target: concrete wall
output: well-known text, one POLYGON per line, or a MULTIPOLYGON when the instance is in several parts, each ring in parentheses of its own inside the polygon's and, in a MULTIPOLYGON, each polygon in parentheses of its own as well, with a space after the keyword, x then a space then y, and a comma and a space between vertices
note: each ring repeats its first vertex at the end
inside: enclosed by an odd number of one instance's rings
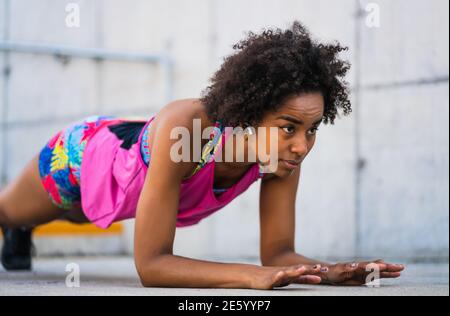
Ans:
MULTIPOLYGON (((156 53, 167 52, 174 61, 172 98, 197 97, 225 56, 232 53, 231 46, 249 30, 256 31, 269 26, 287 27, 295 18, 303 21, 318 39, 338 40, 351 48, 346 57, 354 64, 348 79, 351 84, 354 111, 351 116, 336 120, 335 126, 324 126, 319 131, 316 146, 304 163, 297 203, 297 250, 307 255, 320 257, 395 256, 410 258, 448 258, 448 156, 448 71, 448 2, 444 0, 419 1, 415 0, 373 1, 380 9, 380 27, 370 28, 367 23, 366 1, 348 0, 258 0, 197 0, 69 1, 80 4, 81 28, 68 28, 64 25, 66 0, 44 0, 34 3, 23 0, 0 0, 0 38, 20 41, 156 53)), ((147 116, 164 106, 166 87, 161 67, 147 64, 73 59, 66 63, 51 56, 0 53, 0 67, 9 66, 12 74, 0 76, 0 118, 2 125, 0 164, 7 180, 13 179, 51 134, 72 120, 95 113, 108 114, 118 113, 147 116)), ((224 209, 194 227, 177 230, 175 250, 178 254, 198 257, 257 257, 259 248, 258 203, 259 186, 255 185, 224 209)), ((105 248, 110 252, 132 252, 133 222, 128 221, 122 242, 108 240, 105 248)), ((38 243, 38 249, 51 254, 54 245, 46 241, 38 243)), ((67 252, 78 248, 82 240, 65 241, 67 252)))

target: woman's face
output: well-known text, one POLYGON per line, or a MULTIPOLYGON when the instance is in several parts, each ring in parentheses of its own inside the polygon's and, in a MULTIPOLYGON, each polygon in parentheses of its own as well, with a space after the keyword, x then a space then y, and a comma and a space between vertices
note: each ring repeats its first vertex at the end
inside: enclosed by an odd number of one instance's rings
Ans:
POLYGON ((276 146, 278 155, 276 163, 269 160, 269 162, 264 161, 270 154, 270 137, 266 137, 266 155, 264 159, 258 153, 258 147, 256 141, 256 153, 257 161, 264 165, 276 165, 275 175, 281 177, 289 176, 295 169, 300 167, 301 162, 303 161, 314 145, 316 136, 316 131, 322 120, 324 108, 324 100, 322 94, 318 92, 316 93, 307 93, 289 98, 282 107, 276 112, 266 115, 256 130, 256 137, 260 131, 260 128, 265 128, 266 136, 270 135, 270 127, 276 127, 272 131, 277 131, 278 137, 278 146, 276 146), (290 160, 299 165, 293 166, 285 161, 290 160))

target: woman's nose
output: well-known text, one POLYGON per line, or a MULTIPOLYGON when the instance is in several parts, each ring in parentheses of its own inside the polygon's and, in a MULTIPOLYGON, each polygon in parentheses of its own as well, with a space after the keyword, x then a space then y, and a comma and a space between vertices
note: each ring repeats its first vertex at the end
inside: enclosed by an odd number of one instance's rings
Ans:
POLYGON ((304 139, 299 139, 294 142, 291 147, 291 152, 295 153, 297 156, 302 158, 305 157, 308 151, 308 144, 306 140, 304 139))

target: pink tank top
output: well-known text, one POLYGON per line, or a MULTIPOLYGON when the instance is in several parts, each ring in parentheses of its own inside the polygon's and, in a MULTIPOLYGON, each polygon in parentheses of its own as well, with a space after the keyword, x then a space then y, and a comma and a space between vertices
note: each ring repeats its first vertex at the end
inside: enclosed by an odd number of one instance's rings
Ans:
MULTIPOLYGON (((141 155, 141 144, 144 132, 156 115, 154 115, 146 124, 140 134, 137 142, 128 150, 120 147, 122 141, 106 127, 118 122, 114 119, 109 123, 102 125, 90 139, 86 146, 81 165, 80 183, 82 207, 87 218, 98 227, 107 228, 114 222, 135 217, 137 205, 144 183, 148 168, 141 155)), ((258 163, 253 164, 240 180, 222 194, 217 196, 213 191, 215 162, 217 154, 232 131, 226 128, 218 146, 208 162, 195 174, 181 183, 176 227, 180 227, 193 225, 222 208, 246 190, 252 184, 261 178, 263 174, 258 163)))

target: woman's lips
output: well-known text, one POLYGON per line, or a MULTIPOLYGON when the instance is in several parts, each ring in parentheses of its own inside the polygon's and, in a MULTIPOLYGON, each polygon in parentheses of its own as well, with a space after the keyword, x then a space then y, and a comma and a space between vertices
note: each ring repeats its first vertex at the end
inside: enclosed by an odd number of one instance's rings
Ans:
POLYGON ((290 169, 294 169, 298 168, 299 164, 299 162, 292 161, 286 160, 282 160, 285 166, 290 169))

